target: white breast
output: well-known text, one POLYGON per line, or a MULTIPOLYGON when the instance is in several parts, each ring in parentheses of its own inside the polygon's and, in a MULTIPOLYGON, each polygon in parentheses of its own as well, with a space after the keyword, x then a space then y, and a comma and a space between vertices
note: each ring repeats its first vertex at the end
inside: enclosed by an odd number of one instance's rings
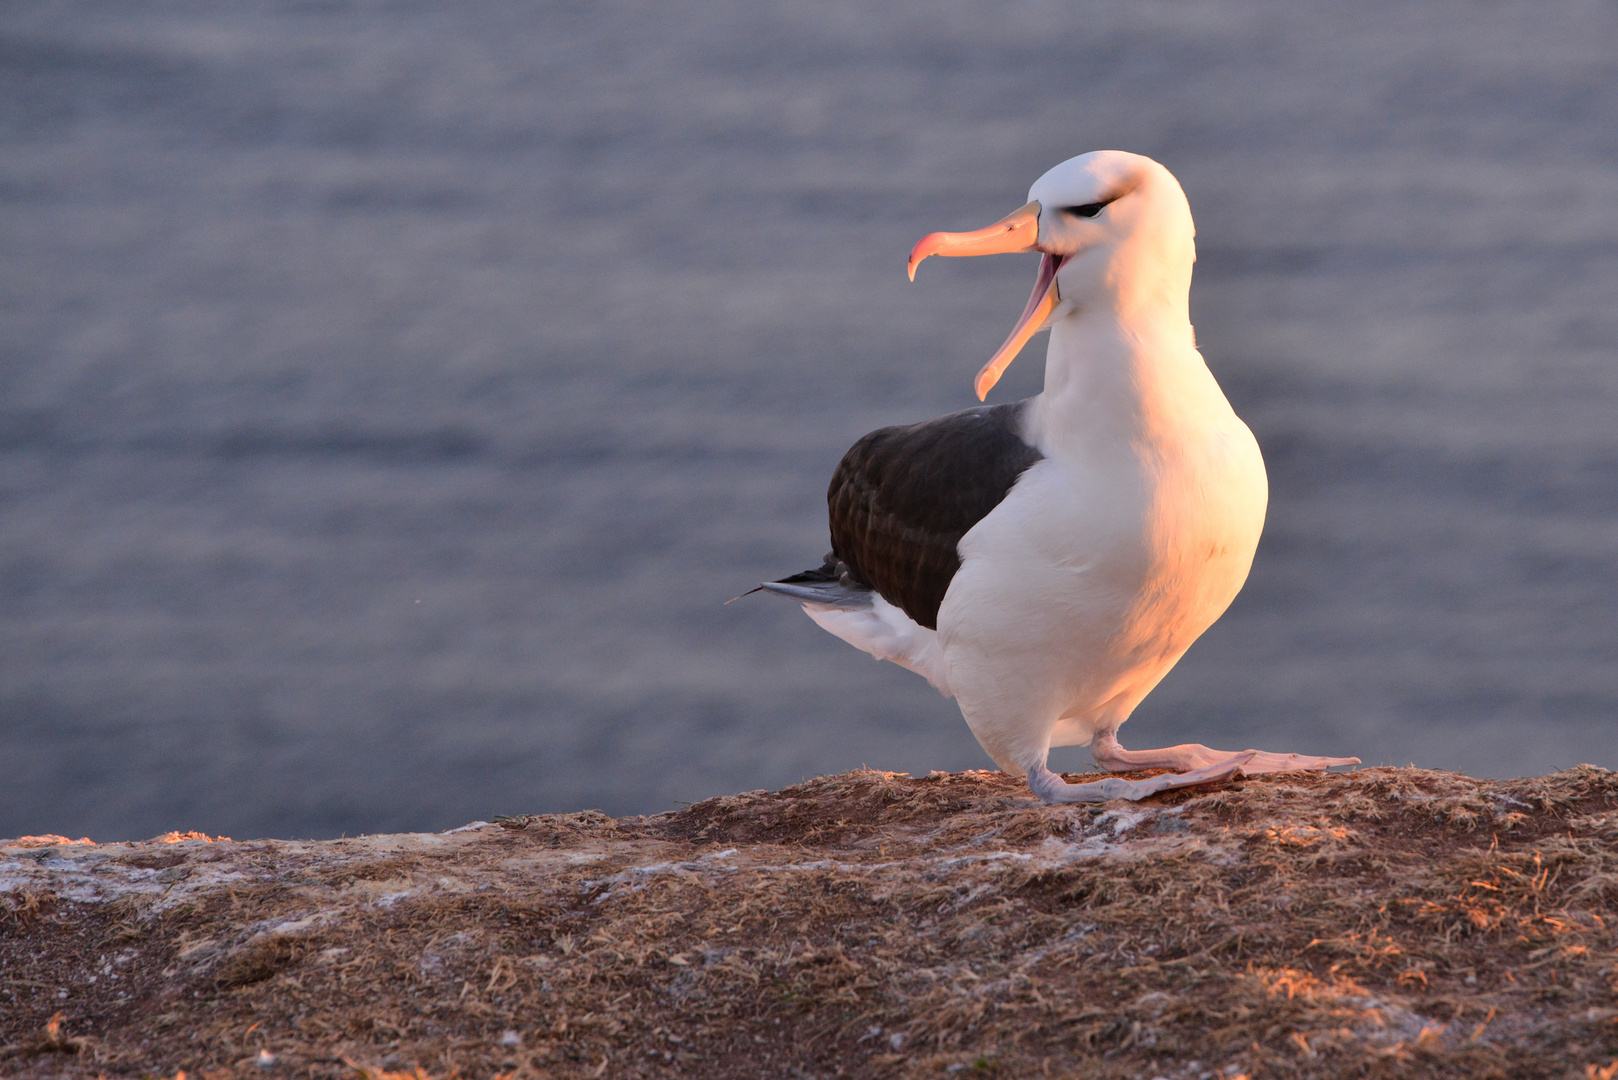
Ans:
POLYGON ((980 720, 973 729, 998 760, 996 745, 1045 738, 1035 717, 1060 718, 1051 745, 1087 743, 1096 731, 1116 727, 1233 600, 1245 580, 1261 531, 1267 494, 1262 460, 1251 434, 1226 406, 1209 411, 1210 421, 1151 442, 1087 446, 1083 456, 1054 455, 1030 468, 1003 503, 962 538, 962 563, 939 613, 939 638, 950 680, 969 718, 1019 717, 1016 730, 979 732, 980 720))

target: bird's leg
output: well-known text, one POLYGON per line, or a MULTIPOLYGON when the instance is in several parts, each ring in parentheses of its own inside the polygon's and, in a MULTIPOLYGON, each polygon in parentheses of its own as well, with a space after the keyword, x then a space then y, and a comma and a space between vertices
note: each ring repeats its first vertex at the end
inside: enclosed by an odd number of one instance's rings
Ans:
POLYGON ((1045 803, 1072 803, 1101 802, 1113 799, 1136 801, 1159 792, 1227 779, 1245 773, 1248 761, 1257 751, 1247 751, 1189 772, 1168 773, 1141 780, 1110 778, 1082 784, 1071 784, 1052 772, 1043 761, 1027 769, 1027 779, 1032 792, 1045 803))
MULTIPOLYGON (((1232 752, 1216 750, 1199 744, 1183 744, 1171 747, 1133 751, 1123 748, 1117 740, 1115 732, 1103 732, 1095 736, 1090 748, 1092 757, 1098 766, 1110 772, 1119 772, 1155 768, 1165 768, 1180 771, 1203 769, 1232 758, 1232 752)), ((1267 773, 1326 769, 1331 767, 1361 764, 1357 757, 1341 758, 1271 753, 1250 750, 1242 752, 1249 756, 1241 771, 1248 775, 1267 773)))

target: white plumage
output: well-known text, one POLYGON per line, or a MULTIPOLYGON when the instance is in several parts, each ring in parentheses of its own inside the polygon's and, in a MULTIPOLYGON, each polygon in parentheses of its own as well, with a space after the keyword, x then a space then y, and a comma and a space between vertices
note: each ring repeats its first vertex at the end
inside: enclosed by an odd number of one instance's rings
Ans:
POLYGON ((1129 752, 1116 741, 1117 728, 1234 599, 1248 573, 1265 517, 1268 487, 1258 444, 1228 403, 1195 346, 1187 305, 1194 252, 1192 217, 1180 184, 1161 164, 1137 155, 1104 150, 1064 161, 1033 184, 1027 206, 992 227, 968 234, 933 234, 916 246, 910 272, 925 257, 1036 250, 1044 254, 1040 278, 1022 321, 978 378, 980 399, 1034 331, 1050 328, 1044 389, 1004 418, 1026 446, 1010 445, 1033 463, 994 470, 962 437, 956 466, 944 470, 954 432, 970 415, 870 435, 845 458, 832 489, 834 552, 810 590, 803 575, 767 587, 799 597, 816 623, 859 648, 919 673, 957 702, 978 741, 1001 768, 1027 777, 1033 791, 1047 802, 1137 798, 1165 789, 1246 773, 1354 765, 1359 759, 1217 751, 1198 745, 1129 752), (1011 478, 1008 485, 981 494, 989 509, 955 540, 959 568, 937 581, 936 631, 905 574, 927 551, 907 547, 931 520, 917 502, 931 489, 941 500, 968 485, 1003 483, 989 475, 1011 478), (1046 767, 1050 746, 1088 744, 1097 763, 1112 771, 1148 768, 1180 770, 1145 780, 1068 784, 1046 767), (906 447, 931 438, 925 475, 907 467, 906 447), (893 450, 866 445, 886 435, 893 450))

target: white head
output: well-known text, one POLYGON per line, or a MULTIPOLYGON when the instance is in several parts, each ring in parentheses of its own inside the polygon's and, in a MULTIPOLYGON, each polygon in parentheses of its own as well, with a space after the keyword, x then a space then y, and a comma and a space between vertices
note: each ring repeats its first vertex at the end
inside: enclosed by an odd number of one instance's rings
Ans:
POLYGON ((978 375, 976 387, 980 401, 1030 337, 1056 317, 1078 317, 1100 305, 1124 318, 1148 308, 1159 316, 1183 319, 1189 326, 1188 297, 1194 251, 1194 226, 1183 190, 1166 168, 1149 158, 1120 151, 1097 151, 1069 159, 1046 172, 1031 186, 1028 204, 994 225, 972 233, 935 233, 918 242, 910 257, 910 275, 928 255, 961 256, 1036 250, 1044 255, 1030 302, 1007 340, 978 375))

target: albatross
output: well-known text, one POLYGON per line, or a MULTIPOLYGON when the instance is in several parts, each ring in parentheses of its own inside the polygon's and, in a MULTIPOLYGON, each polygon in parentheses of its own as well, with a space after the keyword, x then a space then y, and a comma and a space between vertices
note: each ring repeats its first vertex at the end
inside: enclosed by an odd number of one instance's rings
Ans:
POLYGON ((1357 765, 1360 759, 1214 749, 1198 744, 1129 751, 1118 741, 1118 729, 1193 643, 1227 609, 1248 576, 1267 508, 1267 477, 1258 444, 1225 397, 1196 348, 1188 307, 1195 232, 1187 198, 1173 174, 1154 160, 1127 152, 1099 150, 1059 163, 1033 183, 1026 205, 985 229, 932 233, 909 255, 909 276, 926 259, 1037 251, 1041 259, 1031 298, 1009 336, 975 378, 980 402, 1035 332, 1050 330, 1043 391, 1024 401, 975 407, 933 420, 877 430, 855 442, 835 471, 827 490, 832 548, 821 566, 761 587, 797 599, 817 625, 858 648, 917 673, 958 704, 974 736, 1000 769, 1026 778, 1032 793, 1048 804, 1130 799, 1240 775, 1357 765), (1149 778, 1070 783, 1047 767, 1052 746, 1087 745, 1096 764, 1108 772, 1172 769, 1149 778))

